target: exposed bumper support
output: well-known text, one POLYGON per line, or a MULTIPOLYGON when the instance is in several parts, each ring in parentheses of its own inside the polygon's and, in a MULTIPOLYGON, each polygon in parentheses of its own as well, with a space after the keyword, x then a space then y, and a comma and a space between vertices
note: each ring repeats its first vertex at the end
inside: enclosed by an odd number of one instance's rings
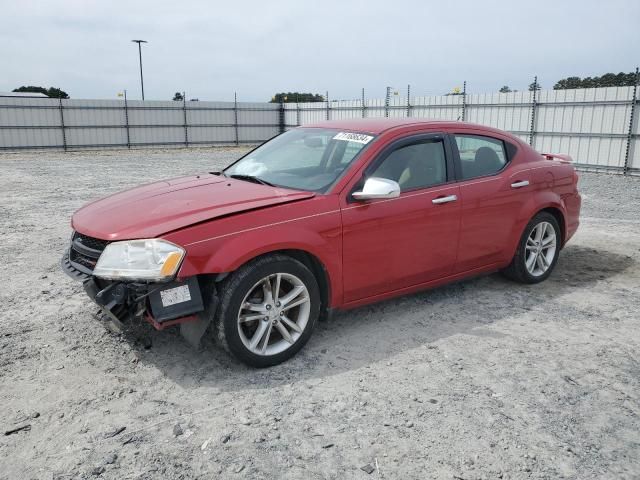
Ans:
POLYGON ((182 282, 154 283, 149 284, 132 282, 109 281, 100 279, 79 270, 69 261, 69 254, 67 251, 60 261, 63 271, 75 280, 82 281, 85 292, 101 309, 96 317, 105 322, 110 330, 121 333, 124 329, 124 324, 135 318, 143 318, 157 330, 161 331, 171 326, 180 325, 181 334, 189 344, 197 348, 203 335, 210 324, 211 318, 217 307, 217 296, 213 294, 216 288, 207 282, 203 285, 207 303, 206 310, 203 300, 203 292, 196 275, 182 282))
POLYGON ((167 321, 160 323, 152 316, 147 312, 143 316, 144 319, 157 330, 161 331, 169 327, 183 324, 187 322, 192 322, 197 321, 199 317, 196 315, 190 315, 167 321))
POLYGON ((82 284, 87 294, 100 308, 105 315, 114 321, 122 323, 132 318, 143 317, 157 329, 161 330, 169 326, 197 319, 196 315, 204 310, 203 302, 197 277, 193 277, 184 282, 172 282, 164 284, 146 284, 102 281, 91 277, 82 284))

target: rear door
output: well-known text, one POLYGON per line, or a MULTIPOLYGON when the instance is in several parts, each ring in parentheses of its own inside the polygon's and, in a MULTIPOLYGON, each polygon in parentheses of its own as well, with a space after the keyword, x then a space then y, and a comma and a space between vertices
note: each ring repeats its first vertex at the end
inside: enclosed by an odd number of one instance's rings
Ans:
POLYGON ((448 139, 443 134, 423 134, 408 136, 395 141, 378 155, 366 168, 358 183, 351 188, 342 200, 343 234, 343 266, 344 300, 350 302, 416 285, 450 275, 455 264, 460 218, 459 188, 454 182, 453 163, 448 139), (352 192, 360 189, 365 179, 374 176, 394 180, 400 184, 401 192, 399 198, 362 201, 355 201, 351 196, 352 192))
POLYGON ((461 224, 459 248, 455 273, 464 272, 503 262, 509 257, 509 247, 517 226, 518 216, 531 193, 533 187, 530 171, 512 163, 517 148, 503 139, 483 134, 469 133, 451 133, 452 146, 456 163, 456 172, 459 179, 461 202, 461 224))

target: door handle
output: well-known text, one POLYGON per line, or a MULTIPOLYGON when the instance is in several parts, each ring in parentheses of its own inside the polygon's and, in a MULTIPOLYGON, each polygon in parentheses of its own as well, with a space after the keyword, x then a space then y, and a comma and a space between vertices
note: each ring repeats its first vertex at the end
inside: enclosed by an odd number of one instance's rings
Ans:
POLYGON ((527 180, 523 180, 525 181, 518 181, 514 183, 511 184, 511 187, 514 188, 521 188, 529 185, 529 181, 527 180))
POLYGON ((456 201, 458 196, 454 195, 450 195, 448 196, 440 197, 432 199, 432 203, 435 204, 442 204, 456 201))

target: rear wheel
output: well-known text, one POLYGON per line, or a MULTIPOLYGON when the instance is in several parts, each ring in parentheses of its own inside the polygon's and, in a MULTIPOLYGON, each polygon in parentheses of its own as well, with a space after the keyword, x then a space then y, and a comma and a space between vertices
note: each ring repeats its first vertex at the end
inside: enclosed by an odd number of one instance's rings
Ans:
POLYGON ((305 265, 294 259, 284 255, 275 254, 263 257, 242 267, 229 278, 221 288, 220 304, 216 316, 216 329, 218 338, 223 346, 243 362, 254 367, 266 367, 280 363, 290 358, 302 348, 309 338, 319 314, 320 304, 319 288, 315 277, 305 265))
POLYGON ((531 284, 540 282, 548 278, 556 264, 560 248, 561 232, 556 218, 548 212, 540 212, 531 220, 525 229, 521 238, 515 255, 511 263, 503 272, 508 277, 514 280, 531 284))

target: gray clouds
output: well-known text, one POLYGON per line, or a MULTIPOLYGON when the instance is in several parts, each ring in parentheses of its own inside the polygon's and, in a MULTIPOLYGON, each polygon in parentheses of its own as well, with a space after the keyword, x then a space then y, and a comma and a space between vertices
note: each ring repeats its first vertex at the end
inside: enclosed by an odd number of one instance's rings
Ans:
POLYGON ((630 70, 639 62, 640 31, 636 24, 640 14, 640 1, 540 1, 536 2, 460 0, 456 2, 432 1, 243 1, 225 2, 192 0, 182 2, 61 0, 12 2, 0 0, 0 56, 2 60, 1 91, 27 84, 62 87, 74 98, 116 98, 116 93, 126 88, 132 98, 139 98, 137 46, 129 41, 137 37, 150 41, 143 49, 146 99, 170 99, 175 91, 187 90, 188 99, 229 100, 237 90, 240 100, 268 100, 275 91, 301 90, 322 93, 328 89, 332 98, 358 98, 362 86, 370 97, 382 97, 387 84, 403 89, 409 82, 415 94, 442 94, 467 80, 473 92, 495 91, 504 84, 524 90, 537 73, 544 88, 550 88, 556 80, 571 75, 583 76, 630 70))

